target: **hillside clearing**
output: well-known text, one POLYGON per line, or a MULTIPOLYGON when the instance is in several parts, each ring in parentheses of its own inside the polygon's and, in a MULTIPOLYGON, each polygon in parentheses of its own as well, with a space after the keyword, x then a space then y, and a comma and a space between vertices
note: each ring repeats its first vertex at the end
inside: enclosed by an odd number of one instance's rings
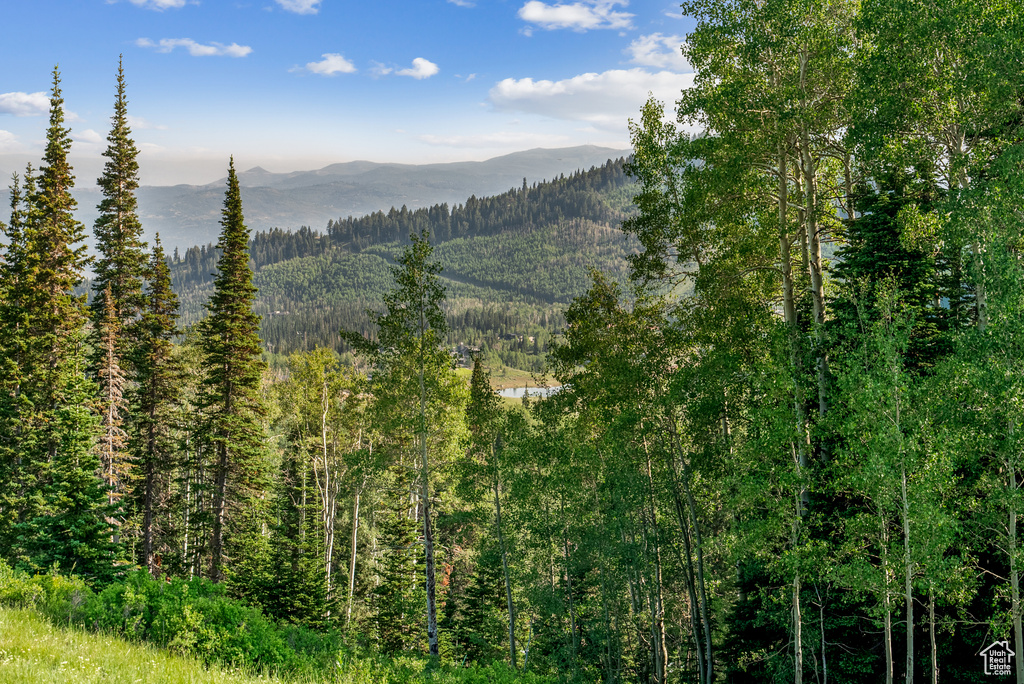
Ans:
POLYGON ((61 628, 49 624, 33 610, 2 608, 0 612, 0 680, 8 684, 133 684, 139 682, 150 684, 248 684, 256 682, 278 682, 283 680, 265 676, 256 676, 215 666, 207 667, 195 660, 173 655, 161 649, 112 637, 92 634, 73 628, 61 628))

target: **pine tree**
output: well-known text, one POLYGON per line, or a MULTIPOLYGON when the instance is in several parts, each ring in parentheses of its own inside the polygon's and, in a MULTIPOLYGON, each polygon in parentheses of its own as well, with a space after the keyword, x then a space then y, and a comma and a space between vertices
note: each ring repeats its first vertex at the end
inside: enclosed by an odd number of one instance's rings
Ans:
MULTIPOLYGON (((277 525, 273 531, 270 544, 266 594, 261 603, 270 615, 295 623, 315 627, 328 626, 331 616, 337 617, 335 610, 337 602, 329 591, 327 574, 324 563, 324 547, 321 504, 317 491, 316 474, 311 466, 311 461, 300 436, 293 440, 296 448, 289 450, 284 456, 282 475, 274 502, 277 525)), ((247 576, 235 573, 231 583, 249 594, 257 573, 251 573, 247 576)))
MULTIPOLYGON (((494 527, 498 552, 500 556, 508 619, 507 628, 510 661, 513 668, 517 667, 515 615, 509 566, 508 552, 502 522, 502 479, 499 459, 501 448, 500 434, 502 415, 497 394, 491 389, 489 372, 484 369, 479 356, 475 356, 470 387, 470 401, 467 407, 466 418, 471 435, 471 452, 482 461, 483 480, 493 494, 494 508, 494 527)), ((481 586, 485 581, 483 568, 479 568, 473 582, 476 589, 486 592, 481 586)), ((476 600, 482 609, 484 599, 478 596, 476 600)))
MULTIPOLYGON (((73 294, 91 260, 87 255, 84 240, 84 226, 73 217, 77 204, 71 193, 75 180, 67 157, 71 146, 70 130, 64 127, 64 103, 61 92, 59 72, 55 67, 45 156, 37 178, 38 190, 28 199, 31 206, 26 231, 28 268, 32 271, 32 286, 29 293, 34 301, 28 305, 34 316, 30 332, 39 338, 49 369, 57 376, 56 366, 62 358, 68 358, 62 352, 77 344, 68 333, 80 330, 85 323, 84 298, 73 294)), ((46 390, 51 393, 55 390, 51 382, 46 390)))
POLYGON ((864 189, 858 202, 865 212, 847 228, 847 243, 840 251, 841 259, 833 268, 836 276, 835 319, 830 323, 838 357, 849 353, 843 346, 854 348, 860 345, 865 328, 879 319, 879 291, 895 286, 900 300, 912 309, 913 326, 906 358, 908 366, 920 370, 932 367, 939 358, 950 351, 950 340, 941 334, 967 302, 956 301, 964 295, 957 282, 956 292, 943 290, 945 283, 956 276, 955 268, 941 268, 950 262, 943 253, 953 252, 959 258, 960 248, 942 244, 934 208, 941 194, 929 173, 885 169, 875 174, 874 187, 864 189), (946 296, 949 308, 943 309, 939 296, 946 296))
MULTIPOLYGON (((22 357, 24 337, 21 333, 24 310, 20 307, 18 283, 22 280, 25 263, 24 222, 26 209, 23 189, 18 177, 14 173, 9 193, 11 210, 9 225, 2 225, 2 231, 6 237, 3 258, 0 262, 0 351, 0 547, 10 549, 12 544, 12 526, 24 507, 24 482, 25 470, 21 468, 22 458, 19 442, 23 426, 21 413, 26 410, 20 388, 20 361, 22 357)), ((26 172, 26 184, 34 191, 31 165, 26 172)))
POLYGON ((98 206, 99 215, 93 227, 99 256, 96 262, 93 282, 94 300, 91 307, 92 321, 97 325, 105 317, 107 306, 112 306, 124 333, 116 351, 122 359, 130 357, 129 351, 134 344, 134 324, 144 307, 143 280, 146 267, 146 246, 142 238, 142 228, 137 213, 137 201, 135 193, 139 185, 137 156, 138 151, 132 138, 127 116, 127 104, 123 66, 119 59, 117 79, 117 91, 107 149, 103 154, 108 158, 102 175, 97 181, 104 197, 98 206), (111 304, 107 304, 104 292, 109 288, 111 292, 111 304))
POLYGON ((259 317, 251 311, 257 290, 253 284, 248 252, 249 232, 244 223, 239 185, 232 158, 228 170, 227 188, 221 222, 223 228, 217 247, 221 252, 212 296, 206 307, 210 315, 201 324, 201 343, 207 371, 201 403, 208 422, 207 438, 211 445, 214 459, 210 469, 213 476, 210 579, 219 583, 224 580, 225 534, 228 520, 233 511, 261 489, 265 479, 263 459, 264 435, 262 420, 265 411, 260 393, 264 364, 258 333, 259 317))
POLYGON ((132 437, 133 452, 141 470, 142 487, 136 494, 142 516, 141 525, 142 547, 140 561, 152 574, 156 572, 155 554, 160 545, 160 535, 157 529, 156 516, 167 490, 168 478, 174 458, 173 428, 174 412, 179 402, 181 368, 174 353, 172 338, 177 333, 178 299, 171 286, 170 274, 161 243, 157 234, 148 269, 145 305, 138 327, 138 343, 135 361, 136 386, 132 403, 135 413, 132 437))
POLYGON ((84 339, 85 308, 83 298, 74 294, 88 263, 83 242, 84 226, 73 218, 76 203, 70 192, 75 182, 67 156, 71 145, 70 132, 65 126, 59 72, 55 67, 44 163, 35 179, 26 178, 24 209, 17 212, 17 248, 11 254, 7 269, 16 276, 8 285, 3 325, 10 338, 5 343, 3 413, 16 419, 14 479, 18 484, 16 511, 12 511, 9 553, 23 567, 41 569, 57 563, 61 569, 98 579, 110 575, 114 556, 106 492, 98 476, 99 464, 95 451, 96 419, 87 408, 95 394, 95 386, 85 378, 84 339))
POLYGON ((426 599, 423 578, 426 572, 425 557, 418 549, 417 522, 408 515, 408 495, 410 483, 403 468, 393 468, 391 485, 385 493, 385 500, 380 515, 378 545, 380 554, 377 566, 378 583, 371 594, 371 606, 373 626, 381 650, 386 653, 399 653, 407 651, 422 652, 425 630, 422 620, 424 603, 426 599))
MULTIPOLYGON (((118 550, 113 540, 112 509, 107 500, 108 489, 98 475, 101 465, 95 449, 96 417, 87 406, 95 393, 95 385, 85 378, 85 359, 80 353, 76 359, 61 365, 59 378, 61 403, 48 412, 47 441, 55 445, 37 486, 30 496, 38 497, 40 505, 31 512, 35 514, 16 526, 15 535, 19 566, 37 572, 56 566, 62 573, 75 573, 93 581, 103 582, 112 579, 118 550)), ((78 331, 69 335, 79 346, 84 345, 84 332, 78 331)))

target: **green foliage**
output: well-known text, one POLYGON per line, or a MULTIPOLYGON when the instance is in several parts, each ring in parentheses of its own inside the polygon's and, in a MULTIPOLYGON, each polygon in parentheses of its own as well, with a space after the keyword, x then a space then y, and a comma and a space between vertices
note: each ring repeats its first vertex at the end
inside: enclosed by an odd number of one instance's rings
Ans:
POLYGON ((953 263, 959 261, 959 245, 944 246, 939 235, 933 207, 942 200, 930 177, 914 178, 896 171, 875 181, 882 185, 878 191, 865 189, 858 204, 866 213, 847 228, 848 243, 838 251, 838 262, 833 271, 837 279, 838 291, 832 304, 837 314, 833 326, 839 347, 868 334, 869 323, 878 319, 879 288, 895 279, 895 286, 904 305, 912 307, 914 322, 907 362, 915 368, 930 367, 936 359, 949 352, 949 337, 943 333, 964 325, 968 318, 963 312, 972 302, 963 295, 962 274, 948 268, 951 262, 947 254, 953 252, 953 263), (944 309, 941 300, 948 302, 944 309))
MULTIPOLYGON (((35 606, 53 620, 155 643, 209 662, 338 681, 698 681, 869 681, 982 678, 973 655, 988 639, 1007 638, 1024 654, 1020 535, 1024 385, 1024 278, 1020 200, 1024 191, 1019 12, 1012 3, 894 1, 695 0, 684 5, 697 22, 683 49, 698 73, 678 104, 675 120, 707 131, 690 138, 651 100, 633 126, 632 190, 618 163, 490 198, 329 222, 327 233, 274 231, 249 239, 232 162, 218 243, 166 261, 157 245, 146 277, 145 301, 119 321, 110 279, 139 277, 131 264, 111 266, 118 229, 100 222, 110 299, 95 331, 109 362, 98 375, 109 391, 118 365, 116 331, 131 326, 131 439, 144 470, 132 497, 102 483, 94 410, 106 406, 85 374, 83 301, 73 293, 85 265, 69 192, 68 139, 56 75, 44 169, 14 180, 0 287, 0 547, 16 571, 0 563, 0 603, 35 606), (510 410, 492 392, 485 363, 541 370, 545 354, 560 391, 510 410), (117 560, 109 518, 125 518, 121 531, 146 569, 117 560), (187 322, 209 314, 176 344, 174 278, 187 322), (473 373, 454 366, 474 357, 473 373)), ((120 78, 109 169, 131 187, 135 171, 120 78)))
POLYGON ((75 294, 88 261, 82 240, 85 227, 74 219, 73 177, 68 155, 71 144, 70 131, 64 125, 64 108, 59 73, 55 67, 45 155, 38 176, 26 177, 22 189, 12 193, 12 220, 7 234, 12 243, 4 261, 4 304, 0 319, 3 329, 0 368, 0 414, 5 422, 0 456, 7 484, 3 548, 5 556, 20 566, 38 570, 57 564, 65 573, 74 569, 93 580, 110 577, 115 556, 106 490, 96 475, 100 465, 93 449, 98 421, 89 409, 97 388, 85 375, 84 340, 85 311, 83 298, 75 294))
POLYGON ((314 665, 316 657, 337 648, 327 635, 314 640, 316 644, 303 653, 289 646, 289 629, 270 622, 260 611, 227 597, 222 587, 201 579, 186 581, 178 579, 167 582, 152 579, 145 571, 134 571, 122 581, 109 584, 97 593, 80 581, 57 575, 28 575, 11 571, 5 565, 0 570, 3 604, 36 608, 53 621, 156 644, 177 653, 193 655, 203 660, 263 670, 300 670, 314 665))
POLYGON ((169 507, 166 498, 174 456, 174 433, 175 413, 182 395, 183 368, 174 351, 172 340, 176 333, 178 299, 171 289, 169 273, 158 234, 148 266, 145 305, 137 325, 138 336, 133 359, 137 385, 131 393, 133 414, 131 443, 140 475, 133 497, 137 508, 142 514, 140 563, 155 572, 155 554, 168 552, 167 535, 160 535, 155 523, 156 516, 169 507))
POLYGON ((379 542, 382 552, 377 571, 379 583, 373 591, 370 603, 372 614, 372 629, 378 649, 385 653, 409 652, 424 654, 427 636, 423 615, 426 604, 424 555, 420 548, 419 524, 408 513, 410 484, 406 478, 395 478, 395 482, 387 491, 386 505, 379 526, 379 542))
MULTIPOLYGON (((226 596, 223 587, 203 579, 160 581, 139 570, 96 593, 80 580, 53 574, 29 576, 0 563, 0 625, 10 618, 13 608, 32 608, 59 625, 82 627, 104 634, 108 641, 114 636, 158 646, 203 661, 208 667, 220 664, 252 672, 275 673, 291 681, 317 680, 326 675, 344 682, 420 682, 427 661, 410 657, 385 658, 346 646, 336 632, 320 633, 298 626, 272 623, 259 611, 226 596)), ((445 682, 544 682, 548 680, 533 673, 516 673, 498 663, 491 665, 473 665, 467 668, 447 665, 433 671, 433 680, 445 682)), ((70 661, 81 654, 66 650, 59 655, 70 661)), ((6 659, 0 663, 0 677, 10 661, 6 659)), ((120 669, 112 669, 110 675, 119 677, 120 669)), ((5 644, 10 642, 7 634, 1 634, 5 644)))
MULTIPOLYGON (((451 344, 464 343, 479 348, 484 344, 496 351, 488 360, 538 372, 543 366, 543 349, 510 349, 504 334, 551 336, 561 323, 561 311, 570 299, 586 290, 587 269, 596 267, 625 276, 621 258, 635 250, 635 243, 621 234, 615 223, 626 214, 621 204, 630 187, 619 160, 569 177, 517 190, 492 198, 475 198, 453 209, 443 205, 411 212, 399 210, 329 223, 325 235, 304 227, 294 232, 275 230, 253 236, 249 246, 254 282, 260 290, 253 309, 262 316, 260 334, 268 349, 281 355, 325 345, 345 353, 349 348, 337 331, 341 329, 372 335, 372 323, 365 310, 379 308, 390 285, 388 263, 393 264, 412 231, 427 229, 435 242, 435 254, 444 266, 451 344), (469 216, 478 216, 471 230, 469 216)), ((203 302, 211 290, 218 250, 211 245, 194 247, 170 260, 175 289, 182 297, 182 322, 187 325, 204 317, 203 302)))
MULTIPOLYGON (((91 308, 91 318, 96 326, 103 320, 108 308, 124 330, 124 338, 118 341, 117 356, 130 359, 135 340, 133 325, 141 315, 144 305, 143 280, 146 275, 146 246, 142 238, 142 227, 137 214, 136 192, 139 186, 137 152, 128 121, 124 74, 120 60, 117 76, 117 90, 107 148, 103 154, 107 158, 102 175, 97 182, 104 196, 98 206, 99 215, 94 226, 96 245, 99 256, 94 265, 93 291, 94 295, 91 308), (104 294, 109 287, 111 300, 108 304, 104 294)), ((100 362, 97 358, 93 366, 98 366, 100 362)))
POLYGON ((223 229, 218 247, 221 251, 213 293, 207 305, 209 316, 199 325, 205 370, 201 403, 207 423, 205 438, 209 441, 214 459, 210 466, 214 475, 210 578, 216 581, 224 580, 223 560, 229 520, 238 515, 246 501, 252 502, 264 485, 264 430, 262 420, 265 410, 260 390, 265 365, 258 335, 259 317, 251 310, 256 293, 248 258, 249 232, 244 223, 240 191, 232 160, 229 165, 227 188, 221 222, 223 229))

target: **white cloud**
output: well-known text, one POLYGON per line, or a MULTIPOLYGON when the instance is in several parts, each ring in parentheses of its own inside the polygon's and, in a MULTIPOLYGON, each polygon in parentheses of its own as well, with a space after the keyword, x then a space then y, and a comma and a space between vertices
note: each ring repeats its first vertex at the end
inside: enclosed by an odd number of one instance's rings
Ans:
POLYGON ((600 73, 588 73, 560 81, 509 78, 499 82, 489 91, 489 99, 496 109, 508 111, 520 111, 557 119, 584 121, 609 130, 624 130, 629 118, 637 118, 641 107, 651 94, 671 107, 678 98, 682 89, 692 86, 694 75, 664 71, 653 73, 640 68, 627 70, 613 70, 600 73))
POLYGON ((547 134, 520 132, 498 132, 483 134, 446 136, 430 135, 422 135, 417 138, 430 145, 449 147, 477 149, 475 148, 556 146, 565 144, 570 140, 567 136, 547 134))
POLYGON ((22 147, 14 134, 8 131, 0 129, 0 153, 9 153, 21 151, 22 147))
POLYGON ((393 68, 389 67, 382 63, 374 61, 372 62, 371 73, 375 76, 384 76, 393 72, 393 68))
POLYGON ((252 47, 235 44, 226 45, 216 42, 212 42, 208 44, 202 44, 188 38, 174 39, 161 39, 158 43, 146 38, 141 38, 136 41, 137 47, 153 48, 162 53, 169 53, 179 46, 187 49, 190 55, 195 57, 216 56, 244 57, 252 52, 252 47))
POLYGON ((141 117, 137 117, 132 115, 127 115, 127 120, 130 127, 135 130, 167 130, 167 126, 155 124, 141 117))
POLYGON ((418 57, 413 60, 412 67, 405 69, 401 69, 396 72, 398 75, 409 76, 416 79, 425 79, 437 74, 440 71, 438 65, 426 59, 418 57))
POLYGON ((276 0, 277 4, 287 11, 299 14, 314 14, 318 13, 321 0, 276 0))
POLYGON ((471 0, 448 0, 449 3, 456 5, 460 7, 469 8, 475 7, 475 1, 471 0))
POLYGON ((44 92, 29 93, 19 92, 0 93, 0 112, 20 117, 35 116, 43 116, 48 114, 50 105, 49 96, 44 92))
POLYGON ((305 65, 304 69, 312 73, 329 76, 339 73, 352 73, 357 70, 353 63, 348 60, 338 53, 323 53, 321 61, 315 62, 310 62, 305 65))
POLYGON ((104 139, 101 134, 92 129, 86 129, 81 131, 74 131, 72 134, 72 139, 76 142, 94 144, 98 144, 102 143, 104 139))
POLYGON ((131 4, 141 7, 158 11, 162 11, 168 9, 176 9, 185 6, 187 0, 130 0, 131 4))
POLYGON ((664 35, 660 33, 654 33, 649 35, 641 36, 634 40, 625 51, 631 55, 631 62, 639 65, 672 70, 685 73, 691 72, 692 68, 682 55, 680 47, 686 38, 675 35, 664 35))
POLYGON ((571 29, 579 32, 596 29, 624 29, 631 28, 633 14, 613 10, 616 5, 627 6, 628 2, 624 0, 585 0, 568 4, 559 3, 550 5, 538 0, 529 0, 518 10, 518 15, 522 20, 548 30, 561 29, 571 29))

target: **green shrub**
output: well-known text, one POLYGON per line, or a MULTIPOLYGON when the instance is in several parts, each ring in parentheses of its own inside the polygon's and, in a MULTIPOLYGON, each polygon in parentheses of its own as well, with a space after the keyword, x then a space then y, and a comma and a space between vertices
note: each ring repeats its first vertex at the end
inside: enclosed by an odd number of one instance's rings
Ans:
POLYGON ((95 595, 83 579, 77 577, 61 575, 54 571, 48 574, 30 576, 23 572, 13 570, 4 561, 0 560, 0 605, 35 608, 52 621, 59 624, 76 624, 81 622, 87 602, 95 595))
POLYGON ((14 570, 0 560, 0 606, 33 607, 53 623, 77 626, 163 647, 179 654, 198 657, 208 664, 219 663, 246 670, 310 676, 315 679, 331 677, 340 682, 393 684, 431 682, 435 684, 544 684, 554 679, 513 669, 501 663, 439 666, 424 657, 412 655, 384 656, 371 650, 349 646, 338 631, 318 632, 299 625, 272 622, 258 609, 226 596, 224 588, 203 579, 154 580, 144 571, 136 571, 95 593, 82 579, 55 574, 30 576, 14 570))
POLYGON ((38 582, 34 582, 24 573, 16 572, 4 561, 0 559, 0 605, 16 607, 34 607, 40 602, 43 596, 43 590, 38 582))

